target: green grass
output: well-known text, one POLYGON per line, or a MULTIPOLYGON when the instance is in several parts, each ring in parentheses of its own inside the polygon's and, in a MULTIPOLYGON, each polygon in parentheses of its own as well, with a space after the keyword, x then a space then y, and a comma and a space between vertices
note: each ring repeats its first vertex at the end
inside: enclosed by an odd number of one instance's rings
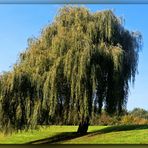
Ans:
POLYGON ((146 127, 144 127, 140 126, 139 128, 135 126, 135 130, 133 126, 118 126, 120 127, 115 127, 105 128, 95 133, 91 133, 85 136, 81 137, 66 141, 60 143, 67 144, 148 144, 148 126, 146 127), (129 127, 129 130, 126 128, 129 127))
POLYGON ((77 128, 76 126, 43 126, 41 127, 37 130, 32 130, 25 132, 27 131, 22 131, 18 133, 15 133, 11 135, 4 135, 2 132, 0 135, 0 144, 21 144, 26 143, 37 140, 46 138, 54 136, 57 134, 64 132, 75 132, 77 128))
POLYGON ((5 136, 5 135, 1 133, 0 136, 0 144, 16 144, 31 143, 35 144, 42 143, 50 143, 71 144, 148 144, 148 125, 128 125, 126 126, 90 126, 88 132, 88 134, 83 136, 76 133, 76 131, 78 127, 76 126, 43 126, 38 129, 39 130, 22 131, 18 133, 14 133, 10 135, 5 136))

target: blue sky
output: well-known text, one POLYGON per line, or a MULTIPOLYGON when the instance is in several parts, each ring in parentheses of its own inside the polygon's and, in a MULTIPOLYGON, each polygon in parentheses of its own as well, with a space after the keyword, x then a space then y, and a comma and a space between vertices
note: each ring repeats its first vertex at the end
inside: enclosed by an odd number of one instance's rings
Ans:
MULTIPOLYGON (((42 28, 51 23, 58 10, 62 5, 50 5, 52 4, 45 5, 41 4, 35 5, 4 5, 0 4, 0 20, 1 18, 0 25, 0 72, 7 71, 11 69, 13 65, 18 59, 19 53, 26 49, 27 45, 27 39, 31 37, 35 37, 39 36, 42 28)), ((121 5, 113 4, 115 5, 103 4, 105 5, 99 4, 92 5, 88 5, 82 5, 87 7, 94 12, 98 10, 110 9, 114 10, 114 11, 117 16, 121 16, 125 18, 125 28, 133 31, 137 31, 137 30, 141 32, 143 36, 143 43, 144 43, 142 52, 140 53, 139 60, 139 65, 138 67, 139 73, 136 77, 136 81, 134 87, 130 86, 130 92, 127 107, 129 111, 136 107, 140 107, 148 110, 147 100, 148 96, 147 92, 148 84, 148 65, 147 67, 148 61, 148 20, 147 22, 148 16, 148 5, 135 5, 131 4, 121 5)))

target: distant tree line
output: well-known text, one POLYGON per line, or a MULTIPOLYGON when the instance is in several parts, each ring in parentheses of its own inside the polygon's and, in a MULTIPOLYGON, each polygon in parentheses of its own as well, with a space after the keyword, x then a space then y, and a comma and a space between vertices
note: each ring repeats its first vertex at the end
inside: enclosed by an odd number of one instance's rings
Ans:
POLYGON ((115 114, 111 116, 104 111, 103 110, 101 115, 94 115, 91 121, 91 125, 115 125, 132 124, 148 124, 148 110, 147 110, 140 108, 134 108, 134 109, 130 111, 124 110, 120 116, 116 115, 115 114))

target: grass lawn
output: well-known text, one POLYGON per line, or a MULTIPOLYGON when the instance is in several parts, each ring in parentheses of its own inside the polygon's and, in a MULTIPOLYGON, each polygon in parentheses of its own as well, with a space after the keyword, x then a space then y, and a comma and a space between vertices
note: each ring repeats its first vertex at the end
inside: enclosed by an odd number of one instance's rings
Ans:
POLYGON ((31 143, 35 144, 44 143, 50 143, 71 144, 148 144, 148 125, 129 125, 125 126, 90 126, 88 132, 88 134, 83 136, 76 133, 78 127, 76 126, 43 126, 38 129, 39 130, 22 131, 18 133, 14 133, 10 135, 5 136, 5 135, 1 133, 0 136, 0 144, 16 144, 31 143))

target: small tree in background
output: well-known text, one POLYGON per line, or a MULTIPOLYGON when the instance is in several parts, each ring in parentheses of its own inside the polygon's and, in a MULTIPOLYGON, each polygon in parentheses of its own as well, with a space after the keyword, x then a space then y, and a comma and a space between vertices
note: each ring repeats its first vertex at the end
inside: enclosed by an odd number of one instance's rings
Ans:
POLYGON ((148 111, 144 109, 140 108, 135 108, 130 112, 129 113, 129 114, 135 117, 144 118, 144 119, 148 119, 148 111))
POLYGON ((104 105, 106 111, 110 114, 116 113, 120 114, 126 106, 130 81, 134 82, 137 70, 138 58, 138 53, 141 46, 141 35, 136 32, 130 32, 124 28, 119 18, 115 16, 113 12, 109 10, 92 13, 85 8, 79 7, 68 7, 61 8, 52 24, 43 29, 41 36, 37 39, 33 39, 29 40, 29 45, 25 52, 20 55, 19 62, 14 67, 12 71, 3 75, 1 81, 2 85, 1 96, 1 103, 2 107, 0 112, 2 119, 1 124, 6 129, 12 128, 17 130, 27 128, 33 128, 38 124, 48 123, 58 118, 66 124, 70 122, 79 121, 78 133, 86 133, 88 128, 90 118, 94 112, 101 113, 102 106, 104 105))

